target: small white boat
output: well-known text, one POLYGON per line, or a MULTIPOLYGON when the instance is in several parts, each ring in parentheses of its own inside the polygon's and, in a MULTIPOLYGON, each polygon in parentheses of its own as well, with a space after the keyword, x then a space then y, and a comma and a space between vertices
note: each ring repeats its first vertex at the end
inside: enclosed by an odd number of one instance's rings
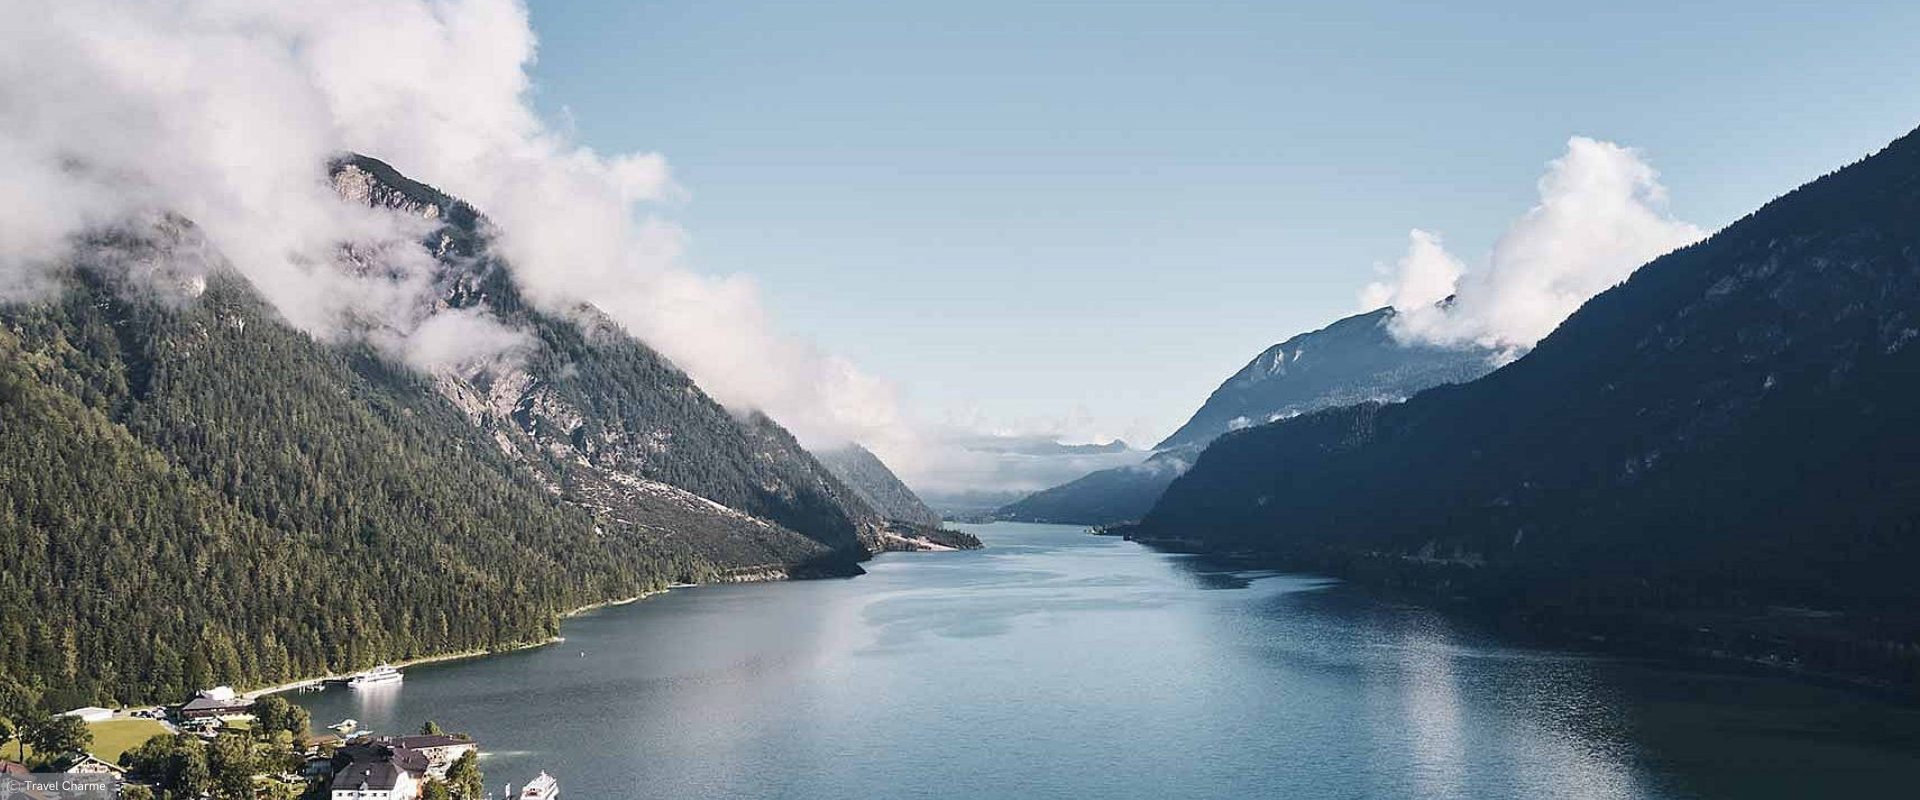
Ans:
POLYGON ((557 780, 543 771, 538 776, 527 784, 518 795, 518 800, 552 800, 558 796, 557 780))
POLYGON ((348 718, 329 726, 330 729, 343 733, 353 730, 358 727, 359 723, 356 719, 348 718))
POLYGON ((397 684, 402 682, 403 677, 400 671, 387 664, 382 664, 372 669, 357 675, 347 681, 347 687, 352 688, 372 688, 397 684))

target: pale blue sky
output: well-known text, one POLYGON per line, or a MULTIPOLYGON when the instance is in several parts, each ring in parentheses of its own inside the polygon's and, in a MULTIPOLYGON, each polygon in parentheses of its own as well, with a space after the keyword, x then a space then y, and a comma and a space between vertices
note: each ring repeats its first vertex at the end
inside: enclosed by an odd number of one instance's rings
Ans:
POLYGON ((1576 133, 1639 147, 1663 174, 1676 216, 1715 229, 1797 184, 1867 153, 1920 123, 1920 4, 1813 4, 1790 11, 1740 3, 1609 3, 1548 10, 1535 3, 1344 2, 1333 4, 563 2, 532 0, 539 108, 556 118, 569 111, 580 140, 604 151, 647 149, 665 154, 689 197, 660 211, 689 230, 695 270, 754 275, 782 327, 897 383, 912 414, 931 419, 976 412, 992 422, 1023 423, 1081 417, 1077 432, 1124 435, 1144 446, 1178 426, 1218 382, 1267 345, 1357 310, 1358 290, 1404 251, 1409 228, 1436 230, 1471 264, 1532 200, 1541 169, 1576 133))

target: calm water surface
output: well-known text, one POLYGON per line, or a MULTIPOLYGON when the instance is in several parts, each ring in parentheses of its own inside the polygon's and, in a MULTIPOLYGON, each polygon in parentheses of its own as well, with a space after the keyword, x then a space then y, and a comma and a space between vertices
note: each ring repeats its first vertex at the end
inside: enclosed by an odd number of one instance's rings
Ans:
POLYGON ((882 555, 860 579, 687 589, 568 620, 563 645, 411 670, 397 689, 291 695, 312 709, 317 727, 350 716, 379 732, 404 732, 429 719, 482 740, 489 785, 520 784, 542 769, 557 775, 567 798, 1140 798, 1591 798, 1900 796, 1920 774, 1920 712, 1853 694, 1776 680, 1709 675, 1506 644, 1432 610, 1386 604, 1322 579, 1240 570, 1086 534, 1076 527, 1003 524, 968 527, 990 546, 980 552, 882 555))

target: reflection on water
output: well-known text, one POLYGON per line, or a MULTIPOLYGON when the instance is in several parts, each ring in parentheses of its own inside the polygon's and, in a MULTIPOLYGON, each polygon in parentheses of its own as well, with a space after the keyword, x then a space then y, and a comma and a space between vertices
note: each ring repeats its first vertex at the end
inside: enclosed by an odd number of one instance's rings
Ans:
POLYGON ((1413 763, 1414 790, 1420 797, 1451 798, 1464 797, 1466 745, 1462 719, 1461 700, 1454 673, 1454 658, 1443 640, 1423 625, 1407 625, 1401 645, 1399 663, 1403 696, 1403 710, 1413 763))
POLYGON ((355 702, 354 707, 359 709, 356 716, 323 720, 316 717, 313 721, 315 725, 331 725, 349 718, 357 720, 360 724, 351 733, 407 734, 414 731, 389 728, 376 729, 369 727, 371 719, 394 720, 400 703, 400 697, 405 681, 398 683, 391 683, 338 690, 351 693, 355 702))
POLYGON ((1676 673, 1649 666, 1511 646, 1431 610, 1382 603, 1328 580, 1235 568, 1193 556, 1161 554, 1063 527, 1002 524, 969 528, 990 545, 982 552, 883 555, 861 579, 692 589, 568 620, 563 645, 479 660, 417 667, 392 691, 294 695, 323 723, 351 716, 382 732, 409 730, 428 718, 480 737, 491 785, 553 771, 574 797, 779 798, 1217 798, 1221 797, 1616 798, 1806 796, 1807 783, 1764 774, 1806 769, 1751 760, 1751 753, 1816 753, 1815 767, 1845 766, 1855 787, 1894 785, 1912 774, 1914 758, 1877 746, 1920 718, 1856 699, 1792 705, 1806 688, 1773 680, 1742 683, 1739 696, 1692 707, 1661 693, 1676 673), (1754 721, 1727 717, 1733 706, 1793 732, 1773 751, 1753 737, 1754 721), (1816 708, 1854 710, 1793 729, 1816 708), (1687 744, 1705 737, 1726 745, 1724 752, 1687 744), (1881 731, 1854 739, 1821 731, 1881 731))

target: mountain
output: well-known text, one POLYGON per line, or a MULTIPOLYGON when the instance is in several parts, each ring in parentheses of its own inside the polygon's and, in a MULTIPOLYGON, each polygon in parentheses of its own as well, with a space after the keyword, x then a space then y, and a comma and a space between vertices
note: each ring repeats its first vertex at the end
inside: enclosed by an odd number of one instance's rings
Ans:
POLYGON ((705 395, 682 371, 591 306, 576 307, 562 318, 531 307, 513 284, 508 266, 488 251, 478 212, 464 203, 405 177, 383 162, 355 155, 333 165, 335 186, 346 199, 447 221, 440 246, 446 310, 479 313, 533 336, 536 345, 516 363, 487 362, 434 369, 435 387, 553 490, 606 514, 629 514, 633 501, 661 493, 661 486, 687 491, 732 510, 783 526, 856 558, 878 549, 879 516, 834 477, 773 420, 754 412, 740 419, 705 395))
POLYGON ((972 534, 943 526, 942 517, 933 511, 876 456, 857 443, 848 444, 816 454, 821 463, 886 520, 880 548, 898 551, 980 549, 983 543, 972 534))
POLYGON ((1155 454, 1141 464, 1097 471, 1065 484, 1038 492, 997 509, 995 517, 1018 521, 1103 525, 1140 520, 1168 487, 1215 438, 1232 430, 1259 425, 1325 408, 1371 400, 1396 401, 1433 386, 1475 379, 1494 367, 1494 353, 1478 348, 1447 348, 1396 341, 1391 330, 1394 309, 1384 308, 1339 320, 1322 329, 1297 335, 1264 351, 1217 388, 1189 421, 1157 446, 1155 454))
POLYGON ((566 611, 682 582, 859 573, 856 562, 884 546, 885 523, 769 418, 724 410, 662 357, 586 306, 559 317, 522 300, 474 210, 373 160, 354 157, 333 165, 342 197, 420 215, 437 226, 428 239, 440 256, 435 314, 481 314, 525 333, 529 344, 517 359, 417 372, 370 345, 381 332, 323 342, 290 325, 182 218, 102 232, 79 244, 55 299, 0 307, 0 673, 39 685, 59 707, 175 699, 210 684, 260 685, 426 655, 485 650, 550 639, 566 611))
POLYGON ((945 519, 967 522, 988 523, 996 520, 996 510, 1029 494, 1018 490, 969 489, 953 491, 930 491, 922 494, 928 505, 945 519))
POLYGON ((1184 447, 1154 454, 1140 464, 1099 470, 1064 484, 1032 493, 996 509, 992 516, 1007 521, 1101 526, 1140 520, 1177 476, 1188 467, 1198 448, 1184 447))
POLYGON ((967 448, 979 452, 1038 457, 1087 456, 1123 454, 1129 451, 1130 447, 1126 442, 1118 439, 1103 443, 1067 444, 1049 436, 1039 435, 985 435, 974 437, 965 443, 967 448))
MULTIPOLYGON (((1646 264, 1626 282, 1592 299, 1526 356, 1474 382, 1429 390, 1401 404, 1364 403, 1222 436, 1166 493, 1134 535, 1211 549, 1285 551, 1346 573, 1374 572, 1522 608, 1641 615, 1685 609, 1741 609, 1753 642, 1794 641, 1793 658, 1850 670, 1895 662, 1911 682, 1920 628, 1920 402, 1920 144, 1914 132, 1876 154, 1786 195, 1708 239, 1646 264), (1775 617, 1818 620, 1812 632, 1756 621, 1775 617)), ((1674 621, 1678 637, 1704 636, 1714 626, 1674 621)))
POLYGON ((1397 341, 1392 334, 1393 308, 1383 308, 1338 320, 1323 329, 1297 335, 1266 350, 1221 384, 1186 423, 1157 445, 1155 449, 1202 448, 1224 433, 1330 407, 1369 401, 1398 401, 1433 386, 1475 379, 1493 369, 1493 353, 1478 348, 1449 348, 1397 341))
POLYGON ((884 518, 917 525, 937 527, 942 520, 874 454, 857 443, 849 443, 840 447, 815 453, 818 460, 841 481, 884 518))

